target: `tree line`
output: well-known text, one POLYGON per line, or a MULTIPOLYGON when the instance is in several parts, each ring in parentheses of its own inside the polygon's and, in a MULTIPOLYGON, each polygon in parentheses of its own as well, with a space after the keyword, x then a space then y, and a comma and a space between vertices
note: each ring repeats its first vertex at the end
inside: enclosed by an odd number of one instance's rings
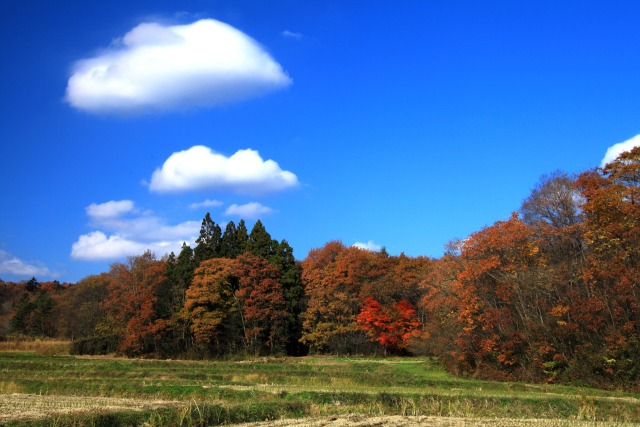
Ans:
POLYGON ((289 243, 272 239, 259 220, 249 233, 244 222, 227 224, 224 231, 206 214, 194 249, 184 244, 178 256, 172 253, 159 260, 149 252, 112 265, 108 272, 86 278, 74 285, 51 282, 0 283, 1 331, 40 336, 58 336, 72 339, 77 352, 119 352, 133 356, 188 357, 222 357, 233 354, 319 354, 436 355, 452 373, 492 379, 579 383, 637 390, 640 371, 640 148, 635 148, 604 167, 591 169, 573 177, 560 171, 543 177, 514 214, 449 245, 440 259, 389 255, 384 249, 376 253, 333 241, 310 251, 303 261, 296 261, 289 243))

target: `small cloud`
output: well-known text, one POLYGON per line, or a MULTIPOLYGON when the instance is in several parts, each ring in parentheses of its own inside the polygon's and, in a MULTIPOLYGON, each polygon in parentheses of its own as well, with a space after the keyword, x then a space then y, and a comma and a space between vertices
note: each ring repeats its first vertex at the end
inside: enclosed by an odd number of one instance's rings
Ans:
POLYGON ((90 218, 90 223, 95 230, 80 236, 72 246, 71 255, 73 259, 90 260, 113 260, 127 256, 139 255, 148 249, 160 255, 173 251, 179 251, 183 242, 193 242, 199 233, 200 223, 196 221, 187 221, 174 225, 170 225, 150 211, 143 211, 137 208, 133 202, 128 200, 90 204, 85 210, 90 218))
POLYGON ((223 205, 223 202, 216 200, 211 200, 207 199, 202 202, 195 203, 189 204, 189 208, 194 210, 196 209, 212 207, 219 207, 223 205))
POLYGON ((191 191, 209 189, 227 190, 243 194, 261 194, 279 191, 299 185, 296 175, 291 172, 282 170, 274 160, 263 160, 257 151, 250 149, 240 150, 229 157, 219 154, 204 146, 194 146, 187 150, 173 153, 164 163, 162 167, 157 169, 153 172, 149 186, 150 191, 162 193, 191 191))
POLYGON ((187 25, 166 26, 158 23, 142 23, 114 42, 110 48, 93 57, 76 62, 67 86, 65 100, 75 108, 93 113, 110 113, 123 114, 159 111, 180 110, 191 107, 204 107, 225 104, 246 99, 288 86, 292 81, 282 69, 256 41, 233 27, 212 19, 203 19, 187 25))
POLYGON ((379 252, 382 248, 382 246, 375 243, 371 240, 370 239, 367 243, 357 242, 352 245, 354 247, 374 252, 379 252))
POLYGON ((225 215, 230 216, 235 216, 249 219, 250 218, 259 218, 260 216, 273 213, 273 209, 265 206, 257 202, 252 202, 242 205, 232 204, 225 210, 225 215))
POLYGON ((93 203, 87 207, 85 209, 88 215, 93 218, 112 218, 121 216, 134 210, 134 202, 127 200, 123 200, 121 201, 111 201, 99 204, 93 203))
POLYGON ((616 144, 608 148, 604 157, 601 162, 600 167, 605 167, 609 163, 615 160, 618 156, 624 152, 629 151, 634 148, 640 146, 640 134, 625 141, 616 144))
POLYGON ((12 274, 17 276, 30 277, 42 276, 49 277, 57 277, 58 274, 37 263, 27 262, 16 257, 5 251, 0 250, 0 273, 5 274, 12 274))
POLYGON ((300 40, 303 38, 303 34, 298 32, 293 32, 288 30, 284 30, 281 34, 283 37, 293 39, 300 40))

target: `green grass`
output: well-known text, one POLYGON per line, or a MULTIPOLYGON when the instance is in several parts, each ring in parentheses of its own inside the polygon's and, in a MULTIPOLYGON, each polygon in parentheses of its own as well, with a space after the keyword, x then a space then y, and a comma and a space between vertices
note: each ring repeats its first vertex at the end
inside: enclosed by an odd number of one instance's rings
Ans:
POLYGON ((134 399, 141 402, 164 400, 165 406, 144 408, 140 410, 93 410, 83 413, 54 415, 42 420, 12 422, 16 425, 185 425, 207 425, 281 418, 355 413, 375 415, 424 415, 449 417, 530 418, 556 420, 581 420, 611 422, 640 422, 640 395, 564 386, 478 381, 453 377, 444 371, 436 361, 423 358, 395 358, 389 359, 317 357, 293 358, 271 358, 242 361, 173 361, 95 358, 80 358, 66 355, 52 356, 32 353, 0 352, 0 395, 16 393, 50 396, 83 396, 134 399))

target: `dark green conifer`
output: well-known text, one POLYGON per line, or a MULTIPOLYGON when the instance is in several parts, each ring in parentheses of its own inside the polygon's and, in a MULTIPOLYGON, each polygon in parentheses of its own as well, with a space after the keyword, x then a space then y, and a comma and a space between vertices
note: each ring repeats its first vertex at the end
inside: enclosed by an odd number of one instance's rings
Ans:
POLYGON ((277 241, 273 240, 260 220, 257 220, 252 229, 248 239, 246 250, 247 251, 270 260, 274 253, 277 245, 277 241))
POLYGON ((238 224, 236 229, 235 240, 235 248, 237 255, 239 255, 247 251, 247 246, 249 238, 248 231, 244 220, 242 218, 238 224))
POLYGON ((220 251, 221 257, 226 258, 234 258, 240 254, 237 252, 236 243, 236 236, 237 230, 234 222, 230 221, 227 225, 221 239, 221 247, 220 251))
POLYGON ((196 264, 198 265, 205 260, 220 257, 220 246, 222 234, 221 228, 212 220, 210 215, 208 212, 203 219, 199 236, 196 242, 197 245, 194 251, 196 264))

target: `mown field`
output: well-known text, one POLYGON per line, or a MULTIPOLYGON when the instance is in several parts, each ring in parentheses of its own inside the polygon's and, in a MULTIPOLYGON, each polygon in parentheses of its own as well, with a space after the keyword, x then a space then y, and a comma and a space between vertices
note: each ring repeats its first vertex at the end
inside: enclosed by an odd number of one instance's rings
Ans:
POLYGON ((527 426, 640 425, 640 395, 612 392, 576 387, 478 381, 456 378, 449 375, 433 360, 422 358, 389 359, 325 357, 281 358, 229 361, 183 361, 77 357, 29 348, 0 348, 0 425, 100 425, 195 426, 243 423, 248 426, 385 426, 433 426, 510 425, 527 426))

